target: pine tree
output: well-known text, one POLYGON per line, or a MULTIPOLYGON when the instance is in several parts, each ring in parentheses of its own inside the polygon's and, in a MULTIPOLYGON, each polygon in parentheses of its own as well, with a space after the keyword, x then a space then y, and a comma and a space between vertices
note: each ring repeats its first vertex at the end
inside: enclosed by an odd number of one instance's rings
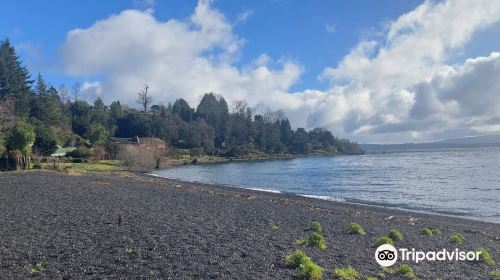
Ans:
POLYGON ((17 55, 15 50, 11 45, 9 40, 7 39, 0 41, 0 99, 5 99, 9 98, 13 99, 15 103, 16 113, 17 116, 28 116, 30 112, 30 105, 32 96, 31 87, 34 81, 30 80, 30 75, 28 69, 22 65, 22 62, 17 55))

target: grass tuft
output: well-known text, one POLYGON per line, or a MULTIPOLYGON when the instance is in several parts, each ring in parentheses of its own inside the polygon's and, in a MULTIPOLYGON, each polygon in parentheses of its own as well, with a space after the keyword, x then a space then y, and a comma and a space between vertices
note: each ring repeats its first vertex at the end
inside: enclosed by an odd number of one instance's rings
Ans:
POLYGON ((490 273, 490 276, 493 278, 500 278, 500 269, 494 269, 496 270, 492 270, 490 273))
POLYGON ((435 235, 441 235, 442 233, 440 229, 432 228, 434 229, 430 229, 432 230, 432 234, 435 235))
POLYGON ((321 279, 323 275, 323 269, 318 265, 312 261, 312 259, 300 250, 296 250, 295 252, 286 256, 285 260, 289 266, 296 269, 296 274, 297 278, 306 279, 321 279))
POLYGON ((403 236, 400 231, 396 230, 397 229, 393 229, 389 232, 388 237, 394 241, 401 241, 403 240, 403 236))
POLYGON ((432 236, 433 234, 433 232, 431 228, 426 227, 421 230, 421 234, 427 236, 432 236))
POLYGON ((375 247, 382 246, 380 245, 387 244, 391 244, 391 245, 393 244, 393 240, 390 238, 386 236, 382 236, 384 237, 380 237, 376 240, 375 245, 375 247))
POLYGON ((464 243, 465 239, 463 235, 459 233, 454 233, 456 234, 451 235, 450 240, 451 243, 461 244, 464 243))
POLYGON ((324 236, 317 232, 312 232, 314 233, 311 233, 307 241, 308 246, 317 247, 321 249, 325 249, 327 246, 324 236))
POLYGON ((276 224, 272 224, 271 228, 273 232, 277 231, 279 228, 276 224))
POLYGON ((415 275, 413 270, 411 266, 407 264, 401 264, 400 267, 395 270, 395 274, 404 275, 409 278, 415 278, 415 275))
POLYGON ((480 256, 479 257, 479 261, 484 263, 488 265, 494 265, 495 263, 494 259, 492 257, 487 249, 481 247, 476 249, 477 252, 481 252, 480 256))
POLYGON ((358 271, 352 267, 350 266, 349 266, 345 268, 335 268, 334 270, 334 274, 339 278, 343 280, 358 280, 360 279, 360 275, 358 271))
POLYGON ((40 272, 45 269, 44 267, 44 263, 42 262, 38 262, 30 269, 30 273, 32 274, 36 274, 40 272))
POLYGON ((311 229, 316 232, 318 232, 318 233, 322 231, 322 227, 320 223, 317 221, 315 221, 311 223, 311 229))
POLYGON ((366 233, 363 227, 358 223, 351 223, 348 227, 348 233, 352 234, 356 234, 365 235, 366 233))

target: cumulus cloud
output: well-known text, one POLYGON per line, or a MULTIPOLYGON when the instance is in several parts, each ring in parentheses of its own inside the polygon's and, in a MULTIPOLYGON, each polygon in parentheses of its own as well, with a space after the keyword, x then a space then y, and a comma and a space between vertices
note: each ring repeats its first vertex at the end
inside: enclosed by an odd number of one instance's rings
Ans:
POLYGON ((254 104, 263 102, 286 111, 295 125, 308 127, 327 126, 342 136, 349 136, 360 141, 381 142, 398 142, 412 140, 425 140, 449 133, 471 134, 497 131, 500 114, 499 84, 495 78, 500 76, 499 53, 494 53, 485 57, 471 58, 460 64, 449 65, 449 59, 462 50, 476 32, 487 28, 500 21, 500 1, 428 1, 385 26, 383 39, 361 40, 336 66, 328 67, 319 75, 320 79, 330 81, 331 85, 327 90, 308 89, 300 92, 290 92, 290 88, 299 81, 304 66, 289 60, 277 60, 263 54, 249 64, 239 68, 235 66, 244 40, 234 33, 232 26, 252 14, 243 14, 232 24, 206 0, 200 0, 192 16, 186 20, 159 21, 148 11, 128 10, 100 21, 85 29, 76 29, 69 32, 60 52, 67 73, 78 76, 103 75, 106 82, 92 84, 92 90, 100 92, 106 101, 117 99, 133 104, 136 92, 147 82, 157 102, 167 102, 183 96, 194 106, 203 93, 212 91, 224 95, 228 100, 245 99, 254 104))

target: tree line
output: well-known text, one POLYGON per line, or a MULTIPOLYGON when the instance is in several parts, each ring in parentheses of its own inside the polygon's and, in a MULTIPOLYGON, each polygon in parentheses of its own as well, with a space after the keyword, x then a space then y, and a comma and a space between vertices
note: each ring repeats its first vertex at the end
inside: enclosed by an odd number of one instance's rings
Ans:
POLYGON ((290 122, 283 111, 273 111, 263 105, 252 108, 244 101, 234 101, 230 106, 222 96, 211 93, 205 94, 197 106, 192 108, 185 99, 180 98, 166 105, 160 104, 151 105, 153 100, 147 85, 139 92, 137 100, 141 107, 140 111, 115 101, 108 106, 99 98, 90 103, 82 98, 79 84, 75 84, 71 90, 63 86, 57 89, 46 82, 41 74, 32 79, 28 69, 24 66, 7 38, 0 42, 0 156, 15 151, 25 156, 34 153, 41 155, 49 155, 55 151, 58 144, 62 146, 74 146, 90 148, 103 145, 109 154, 116 153, 116 148, 109 140, 109 136, 124 137, 156 137, 162 139, 172 147, 180 149, 188 149, 200 154, 218 155, 232 157, 243 156, 254 153, 286 153, 306 155, 314 152, 356 154, 363 153, 358 145, 347 140, 336 138, 328 129, 318 128, 307 131, 303 128, 292 129, 290 122))

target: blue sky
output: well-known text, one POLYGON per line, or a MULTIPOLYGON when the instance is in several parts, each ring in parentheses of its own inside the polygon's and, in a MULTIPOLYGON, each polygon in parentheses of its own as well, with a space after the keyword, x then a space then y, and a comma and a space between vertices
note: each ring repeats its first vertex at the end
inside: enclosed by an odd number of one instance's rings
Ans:
POLYGON ((0 37, 9 37, 33 75, 40 72, 56 87, 63 83, 69 88, 76 80, 81 83, 83 93, 90 100, 100 95, 106 103, 116 99, 133 106, 137 91, 145 84, 149 84, 156 103, 166 103, 182 97, 195 106, 205 92, 216 92, 230 101, 245 99, 252 107, 260 104, 285 111, 295 127, 328 127, 337 135, 363 142, 381 143, 418 142, 447 138, 500 133, 500 36, 500 2, 487 0, 467 1, 423 1, 369 0, 341 1, 318 0, 312 1, 270 0, 252 1, 210 0, 161 1, 157 0, 55 1, 3 1, 0 13, 0 37))
MULTIPOLYGON (((413 9, 423 1, 394 1, 390 0, 378 1, 357 0, 353 1, 313 1, 308 6, 299 1, 281 0, 243 1, 219 0, 214 2, 213 6, 225 14, 229 21, 237 22, 239 16, 249 13, 247 20, 236 24, 234 30, 245 41, 237 65, 245 65, 263 53, 275 58, 283 57, 294 60, 305 67, 304 74, 292 90, 302 90, 308 88, 324 88, 328 85, 316 78, 325 67, 336 64, 362 36, 372 36, 370 33, 388 21, 396 18, 400 15, 413 9)), ((17 46, 20 54, 34 74, 41 72, 55 87, 62 83, 69 85, 81 78, 64 75, 57 67, 57 49, 65 39, 67 32, 73 29, 90 27, 96 21, 128 9, 146 9, 149 5, 144 1, 125 1, 119 0, 101 1, 97 0, 81 1, 69 1, 59 0, 51 1, 18 0, 3 2, 0 20, 0 34, 8 38, 17 46)), ((197 0, 182 0, 180 1, 156 1, 154 5, 154 16, 160 20, 179 19, 189 18, 197 4, 197 0)))

